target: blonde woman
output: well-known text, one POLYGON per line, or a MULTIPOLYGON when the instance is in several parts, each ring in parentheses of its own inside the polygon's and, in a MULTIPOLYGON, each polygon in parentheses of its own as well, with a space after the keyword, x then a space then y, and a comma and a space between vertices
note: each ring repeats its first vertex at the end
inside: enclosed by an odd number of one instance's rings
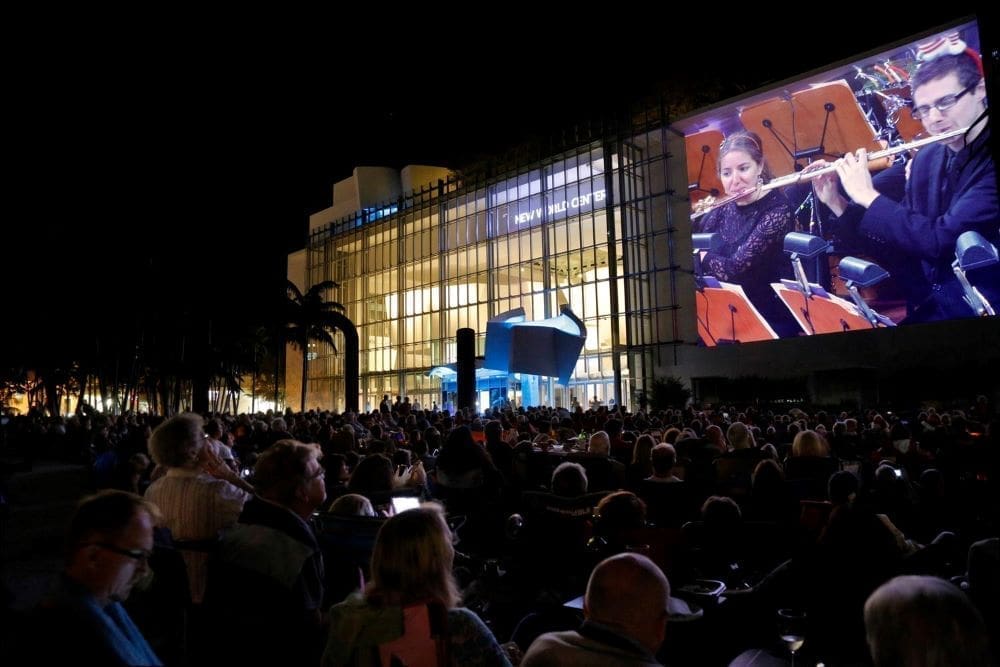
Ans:
POLYGON ((429 603, 446 610, 443 646, 449 665, 494 665, 508 667, 510 662, 490 631, 473 612, 459 606, 460 596, 452 571, 453 558, 452 535, 440 506, 429 503, 390 518, 380 529, 373 552, 371 570, 372 580, 364 594, 356 594, 330 608, 330 634, 322 662, 324 666, 349 665, 362 666, 386 664, 394 654, 389 646, 399 647, 404 633, 404 618, 409 619, 412 608, 429 603))

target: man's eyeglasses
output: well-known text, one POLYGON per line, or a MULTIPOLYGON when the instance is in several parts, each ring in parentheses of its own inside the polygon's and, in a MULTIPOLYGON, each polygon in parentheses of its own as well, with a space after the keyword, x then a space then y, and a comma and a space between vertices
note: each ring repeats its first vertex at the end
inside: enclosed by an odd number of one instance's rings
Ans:
POLYGON ((117 554, 125 556, 144 563, 147 562, 152 555, 152 552, 140 549, 125 549, 108 543, 100 542, 85 543, 83 546, 96 546, 107 550, 117 554))
POLYGON ((959 100, 978 85, 978 81, 955 94, 949 95, 941 97, 930 105, 923 105, 912 109, 911 116, 916 120, 924 120, 929 114, 932 107, 941 112, 947 111, 956 105, 959 100))

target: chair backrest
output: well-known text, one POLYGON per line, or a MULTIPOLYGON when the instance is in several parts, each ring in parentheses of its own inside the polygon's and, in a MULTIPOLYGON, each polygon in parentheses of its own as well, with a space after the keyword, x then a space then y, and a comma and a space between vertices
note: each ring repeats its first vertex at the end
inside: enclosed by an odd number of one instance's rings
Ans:
POLYGON ((804 456, 802 457, 789 457, 785 462, 785 474, 790 486, 799 499, 808 499, 825 500, 827 493, 827 483, 830 476, 839 470, 838 460, 831 457, 818 457, 804 456))
POLYGON ((750 494, 752 473, 759 459, 748 456, 723 456, 714 460, 716 492, 733 497, 744 497, 750 494))
POLYGON ((320 514, 315 518, 319 527, 318 536, 325 553, 329 552, 336 555, 338 560, 351 563, 362 568, 366 576, 378 532, 385 521, 385 518, 336 516, 328 514, 320 514))
POLYGON ((607 457, 583 453, 571 453, 566 456, 565 460, 581 464, 585 469, 588 480, 588 490, 595 491, 612 490, 617 487, 614 476, 612 461, 607 457))
POLYGON ((642 528, 630 530, 624 535, 626 548, 630 551, 644 555, 657 564, 668 577, 674 574, 674 563, 684 539, 680 527, 659 527, 647 526, 642 528))
POLYGON ((595 493, 571 498, 561 497, 550 493, 525 491, 521 494, 524 519, 524 540, 531 553, 533 562, 544 554, 544 564, 562 568, 567 560, 578 559, 585 553, 588 540, 593 536, 592 514, 597 504, 607 493, 595 493))
POLYGON ((680 527, 687 521, 695 518, 697 513, 696 500, 691 485, 686 482, 676 482, 668 483, 643 480, 640 484, 637 495, 647 504, 647 519, 661 527, 680 527))
POLYGON ((527 515, 542 512, 571 517, 590 517, 597 505, 609 492, 603 491, 572 497, 559 496, 551 493, 538 491, 524 491, 521 495, 521 501, 522 511, 527 515))
POLYGON ((810 542, 814 542, 820 535, 823 529, 826 525, 833 507, 832 503, 828 501, 810 500, 800 500, 800 511, 799 524, 806 538, 810 542))
POLYGON ((684 542, 696 559, 700 557, 716 558, 722 556, 755 569, 770 569, 789 557, 793 539, 785 525, 770 521, 746 521, 741 523, 737 530, 723 533, 713 533, 707 530, 702 521, 692 521, 685 524, 682 528, 684 542))
POLYGON ((382 667, 395 667, 404 665, 408 667, 444 667, 449 664, 447 646, 447 610, 439 602, 407 606, 403 608, 404 633, 399 637, 378 646, 379 657, 382 667))

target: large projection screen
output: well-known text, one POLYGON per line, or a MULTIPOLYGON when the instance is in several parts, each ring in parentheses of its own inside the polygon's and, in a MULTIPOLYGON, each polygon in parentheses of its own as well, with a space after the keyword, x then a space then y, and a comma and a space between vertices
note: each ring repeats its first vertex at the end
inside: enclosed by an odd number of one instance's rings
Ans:
POLYGON ((994 261, 1000 241, 1000 216, 988 118, 987 86, 982 77, 981 46, 977 22, 970 20, 790 82, 678 121, 671 127, 685 138, 695 289, 693 314, 697 319, 697 343, 706 347, 911 326, 923 323, 994 316, 1000 305, 1000 265, 994 261), (808 175, 822 167, 818 178, 808 175))

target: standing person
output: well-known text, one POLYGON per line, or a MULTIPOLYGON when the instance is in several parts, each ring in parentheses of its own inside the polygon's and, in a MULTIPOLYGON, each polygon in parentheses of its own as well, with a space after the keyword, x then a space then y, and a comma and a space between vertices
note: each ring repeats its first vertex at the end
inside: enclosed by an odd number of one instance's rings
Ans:
POLYGON ((785 235, 794 230, 794 217, 785 196, 777 190, 764 192, 760 186, 770 181, 772 175, 763 153, 760 136, 750 131, 737 131, 726 137, 719 149, 718 172, 727 196, 737 198, 716 208, 694 223, 692 229, 696 233, 719 233, 723 246, 716 252, 706 251, 701 260, 702 272, 723 281, 741 285, 751 302, 780 336, 793 335, 798 328, 787 309, 776 296, 771 284, 781 279, 784 266, 783 243, 785 235))
POLYGON ((160 513, 155 505, 134 494, 118 490, 106 490, 82 500, 70 522, 66 540, 67 552, 66 566, 54 589, 42 603, 30 633, 31 641, 21 657, 30 657, 30 664, 84 664, 113 666, 158 665, 162 663, 120 603, 130 595, 131 589, 150 575, 148 560, 153 550, 153 528, 160 513))
MULTIPOLYGON (((812 183, 817 196, 837 216, 831 225, 834 235, 843 239, 867 238, 875 242, 871 252, 887 264, 902 254, 909 323, 973 316, 973 310, 963 301, 962 285, 952 270, 956 241, 963 232, 974 230, 995 245, 1000 244, 1000 215, 995 168, 991 155, 985 84, 978 55, 967 51, 936 56, 922 63, 911 79, 914 118, 919 119, 928 133, 934 135, 967 128, 965 132, 922 149, 908 166, 896 165, 873 178, 867 169, 868 156, 863 148, 834 162, 835 172, 816 177, 812 183)), ((995 306, 1000 295, 1000 265, 977 270, 968 277, 995 306)), ((812 170, 828 165, 821 161, 809 166, 812 170)))
MULTIPOLYGON (((405 511, 389 519, 379 531, 372 556, 372 580, 364 594, 356 594, 330 608, 330 633, 322 663, 327 667, 338 665, 364 666, 386 664, 380 660, 380 647, 399 647, 393 643, 404 635, 404 619, 408 608, 429 603, 429 607, 444 608, 444 627, 438 631, 450 664, 457 666, 468 665, 509 667, 510 663, 491 632, 475 613, 459 606, 459 592, 452 573, 454 554, 452 536, 441 507, 435 504, 425 504, 418 508, 405 511)), ((391 655, 397 660, 406 656, 391 655)))

